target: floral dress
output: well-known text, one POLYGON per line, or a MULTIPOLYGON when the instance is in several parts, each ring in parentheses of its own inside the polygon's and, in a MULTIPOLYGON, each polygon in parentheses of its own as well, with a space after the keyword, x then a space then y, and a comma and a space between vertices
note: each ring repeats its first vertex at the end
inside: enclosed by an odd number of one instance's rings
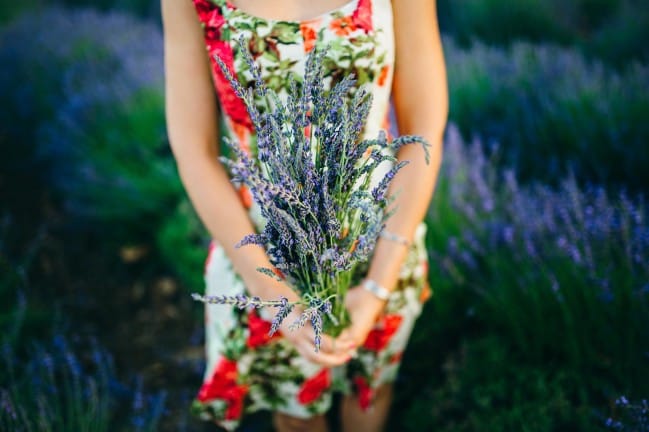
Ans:
MULTIPOLYGON (((354 392, 363 410, 371 406, 375 390, 383 384, 394 381, 403 351, 416 320, 429 293, 427 282, 427 257, 424 241, 426 227, 423 221, 417 229, 413 243, 402 267, 399 281, 382 314, 355 358, 343 366, 331 369, 306 361, 279 333, 268 337, 272 311, 244 310, 217 305, 206 305, 205 313, 207 365, 203 383, 193 404, 193 411, 203 419, 215 421, 228 430, 235 429, 244 414, 263 409, 282 412, 302 419, 324 413, 330 407, 333 391, 354 392)), ((327 81, 325 85, 329 88, 347 74, 354 73, 360 86, 366 86, 373 93, 373 103, 364 130, 364 138, 376 138, 381 130, 389 131, 389 104, 394 62, 394 41, 391 0, 353 0, 339 8, 308 20, 296 21, 266 19, 249 14, 224 0, 192 0, 203 28, 207 52, 210 58, 213 79, 220 107, 220 132, 238 140, 242 147, 256 155, 256 139, 253 126, 242 101, 237 98, 215 59, 217 55, 244 85, 253 85, 254 80, 249 72, 241 50, 247 49, 261 69, 266 84, 281 95, 286 93, 290 75, 299 82, 304 73, 307 54, 317 46, 329 46, 325 61, 327 81)), ((205 266, 206 295, 234 295, 246 293, 246 288, 219 244, 212 240, 205 266)), ((241 185, 238 189, 242 204, 247 208, 252 221, 259 228, 264 221, 248 190, 241 185)))

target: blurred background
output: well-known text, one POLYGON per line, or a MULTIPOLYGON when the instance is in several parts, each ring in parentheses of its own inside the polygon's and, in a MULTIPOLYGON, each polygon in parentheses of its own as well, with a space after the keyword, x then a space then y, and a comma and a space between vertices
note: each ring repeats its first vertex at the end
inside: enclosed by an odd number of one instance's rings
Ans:
MULTIPOLYGON (((452 432, 487 431, 649 431, 649 422, 649 166, 649 5, 643 0, 438 0, 450 85, 450 121, 446 136, 444 163, 429 215, 430 280, 433 291, 404 358, 389 430, 452 432)), ((24 0, 0 5, 0 431, 207 431, 188 414, 191 401, 200 384, 203 370, 202 308, 188 294, 203 291, 202 273, 208 240, 182 190, 165 134, 161 27, 158 0, 24 0)), ((264 431, 267 418, 250 419, 243 430, 264 431)))

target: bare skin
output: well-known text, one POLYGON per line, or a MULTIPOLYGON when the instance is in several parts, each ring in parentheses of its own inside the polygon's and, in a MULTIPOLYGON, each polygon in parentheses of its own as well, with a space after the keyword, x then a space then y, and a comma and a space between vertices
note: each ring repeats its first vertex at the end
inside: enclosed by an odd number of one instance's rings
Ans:
POLYGON ((343 432, 370 431, 383 431, 388 415, 392 400, 393 390, 392 385, 384 385, 376 390, 375 398, 372 407, 366 411, 362 411, 359 407, 359 403, 356 397, 350 396, 343 399, 341 406, 341 411, 342 427, 343 432))
POLYGON ((305 419, 297 418, 281 413, 274 413, 273 418, 273 425, 277 431, 282 432, 324 432, 328 431, 328 426, 324 415, 320 415, 305 419))
POLYGON ((350 0, 312 0, 308 1, 300 0, 261 1, 255 0, 237 0, 229 2, 240 10, 247 13, 264 19, 298 21, 305 20, 319 16, 332 10, 337 9, 350 2, 350 0))
MULTIPOLYGON (((254 232, 253 225, 218 158, 217 104, 201 27, 192 4, 189 0, 161 0, 165 43, 165 77, 167 131, 181 180, 196 211, 213 238, 222 246, 252 295, 268 300, 284 296, 293 302, 298 297, 286 284, 272 280, 256 271, 257 267, 270 267, 270 261, 262 248, 248 247, 238 250, 233 246, 247 234, 254 232)), ((437 20, 435 2, 430 0, 395 1, 393 5, 396 49, 395 75, 392 89, 400 133, 422 135, 432 146, 430 164, 425 164, 422 149, 414 146, 406 146, 397 153, 398 159, 411 161, 393 180, 390 191, 408 190, 396 196, 395 204, 400 209, 388 222, 387 230, 411 239, 417 226, 424 217, 432 196, 442 158, 442 138, 448 111, 448 100, 445 66, 437 20)), ((336 339, 324 335, 320 352, 316 353, 313 344, 313 330, 309 325, 298 331, 284 331, 285 336, 305 358, 327 367, 334 367, 348 362, 352 350, 363 343, 385 304, 365 290, 355 287, 349 291, 346 301, 351 317, 351 326, 336 339)), ((252 0, 239 0, 231 2, 249 14, 271 19, 299 20, 317 16, 347 4, 349 0, 275 0, 271 3, 252 0)), ((341 405, 344 431, 382 431, 388 414, 393 388, 387 386, 380 389, 373 409, 363 413, 354 397, 347 397, 341 405)), ((406 250, 404 246, 381 239, 377 244, 368 276, 390 290, 396 285, 406 250)), ((323 415, 304 420, 277 413, 273 419, 279 432, 300 431, 327 431, 327 426, 323 415)))

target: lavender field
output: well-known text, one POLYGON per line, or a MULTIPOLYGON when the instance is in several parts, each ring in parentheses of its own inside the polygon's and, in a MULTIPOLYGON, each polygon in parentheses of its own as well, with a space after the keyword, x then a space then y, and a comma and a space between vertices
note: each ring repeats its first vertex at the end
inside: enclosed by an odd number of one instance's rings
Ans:
MULTIPOLYGON (((631 0, 539 1, 474 0, 455 2, 438 1, 448 70, 451 105, 442 170, 428 216, 431 296, 406 352, 388 430, 449 432, 498 431, 649 431, 649 48, 649 8, 631 0)), ((189 407, 203 375, 203 310, 189 295, 202 290, 208 239, 182 189, 165 134, 162 41, 157 2, 146 0, 67 0, 48 7, 40 0, 0 5, 0 191, 0 431, 217 431, 191 417, 189 407)), ((267 415, 258 415, 243 425, 246 431, 270 431, 267 415)))

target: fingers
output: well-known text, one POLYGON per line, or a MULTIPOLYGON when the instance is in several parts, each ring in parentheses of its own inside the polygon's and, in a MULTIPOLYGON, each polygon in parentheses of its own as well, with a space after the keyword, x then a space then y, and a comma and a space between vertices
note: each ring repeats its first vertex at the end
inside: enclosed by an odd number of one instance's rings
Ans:
POLYGON ((306 359, 314 363, 327 367, 335 367, 346 363, 351 357, 350 355, 345 353, 341 354, 337 354, 327 353, 322 351, 316 352, 312 341, 308 342, 303 340, 296 344, 297 352, 306 359))
POLYGON ((322 335, 321 340, 320 350, 325 353, 330 354, 342 355, 346 354, 348 355, 356 348, 356 344, 352 338, 346 336, 334 338, 328 335, 322 335))
POLYGON ((335 344, 345 346, 349 349, 356 348, 357 344, 356 338, 354 336, 351 330, 348 328, 343 330, 339 336, 335 340, 335 344))
POLYGON ((284 335, 296 349, 301 356, 310 361, 321 365, 325 367, 333 367, 341 365, 349 361, 355 353, 357 345, 351 332, 347 330, 343 331, 336 339, 326 334, 321 334, 320 350, 316 353, 315 342, 315 333, 313 329, 309 324, 299 329, 287 330, 284 335))
POLYGON ((350 329, 346 329, 334 340, 334 346, 340 347, 340 349, 344 349, 352 358, 355 358, 357 354, 357 348, 361 345, 359 342, 359 338, 356 337, 350 329))
POLYGON ((333 344, 334 352, 344 352, 348 354, 353 355, 358 347, 359 346, 357 338, 354 337, 353 333, 346 329, 339 336, 333 340, 333 344))
POLYGON ((351 354, 349 349, 333 349, 335 345, 334 339, 327 335, 322 335, 320 350, 317 353, 315 349, 313 330, 304 328, 300 333, 296 339, 294 344, 299 353, 308 360, 326 367, 333 367, 341 365, 350 360, 351 354))

